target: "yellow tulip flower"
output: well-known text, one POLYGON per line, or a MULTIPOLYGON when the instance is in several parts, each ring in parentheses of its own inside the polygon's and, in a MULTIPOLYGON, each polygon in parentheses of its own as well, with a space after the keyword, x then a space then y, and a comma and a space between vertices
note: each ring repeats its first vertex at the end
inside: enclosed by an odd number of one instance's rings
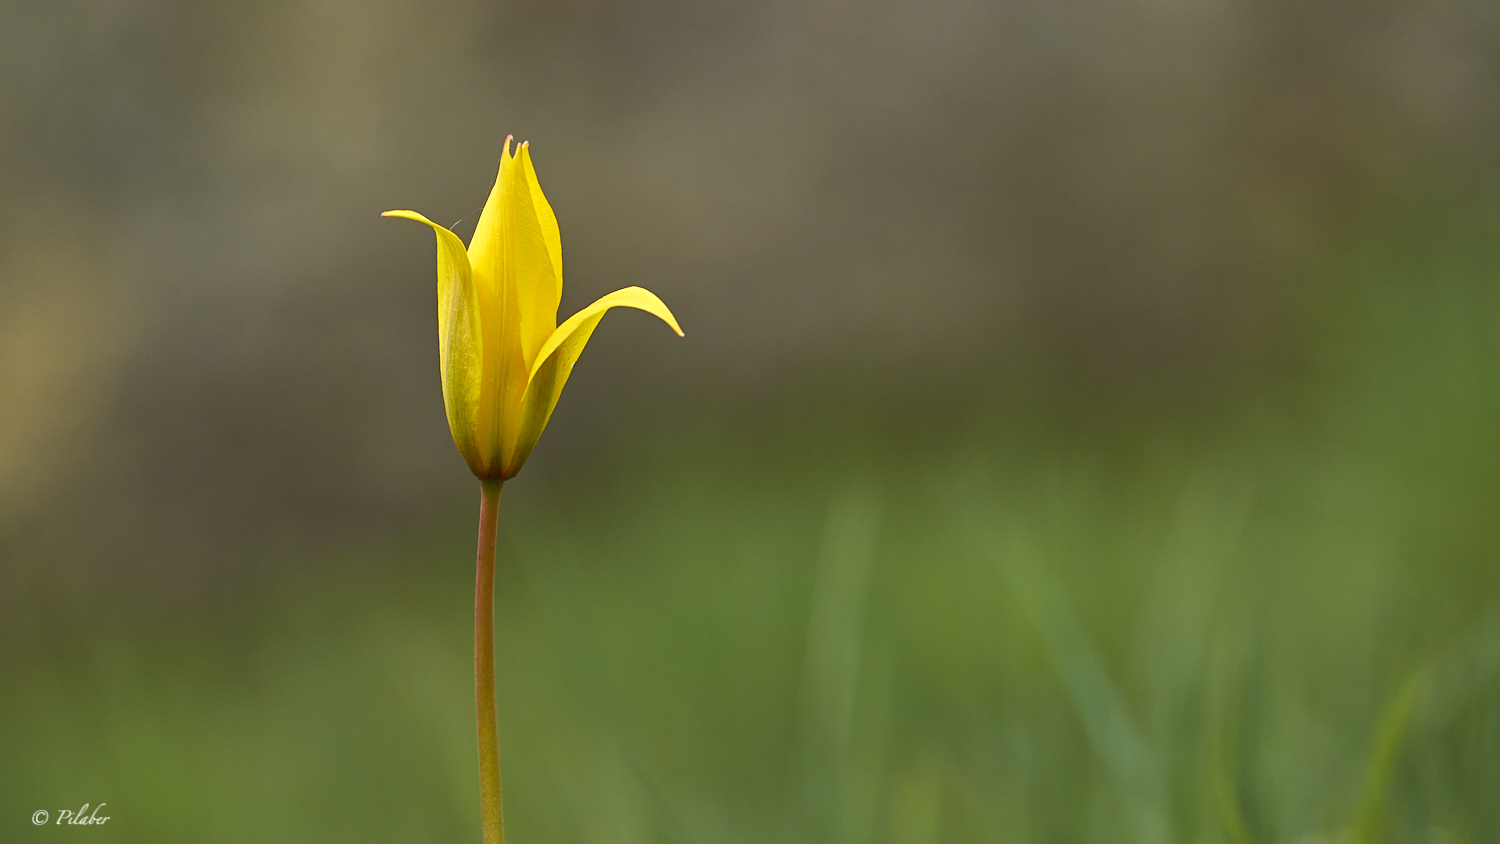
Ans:
POLYGON ((559 227, 553 212, 538 183, 526 142, 511 153, 512 137, 507 138, 497 177, 467 250, 456 234, 411 210, 386 211, 383 216, 408 218, 432 227, 437 239, 438 318, 441 378, 446 411, 454 441, 474 474, 482 480, 506 480, 520 471, 546 425, 573 366, 606 310, 619 306, 634 307, 656 315, 682 337, 676 318, 659 298, 641 287, 629 287, 607 294, 557 326, 556 319, 563 282, 559 227))
POLYGON ((616 306, 635 307, 660 317, 681 337, 679 323, 657 296, 639 287, 628 287, 606 295, 557 326, 556 319, 562 288, 562 262, 558 222, 538 183, 526 142, 511 154, 512 137, 507 137, 497 177, 467 250, 455 233, 410 210, 387 211, 383 216, 404 217, 431 226, 437 239, 438 320, 441 380, 448 421, 456 446, 481 484, 481 503, 476 568, 475 635, 475 680, 483 841, 487 844, 504 844, 494 677, 493 606, 495 542, 501 486, 522 468, 549 419, 573 366, 605 312, 616 306))

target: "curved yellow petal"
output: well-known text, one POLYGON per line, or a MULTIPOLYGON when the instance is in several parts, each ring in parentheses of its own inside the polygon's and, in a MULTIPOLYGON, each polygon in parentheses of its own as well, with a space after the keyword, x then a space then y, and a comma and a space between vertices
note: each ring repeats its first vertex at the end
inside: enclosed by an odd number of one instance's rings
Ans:
POLYGON ((480 310, 469 257, 461 241, 454 233, 412 210, 387 211, 382 216, 410 219, 430 226, 435 232, 437 243, 437 284, 441 382, 450 431, 461 454, 476 474, 483 474, 483 464, 477 439, 484 352, 480 310))
POLYGON ((489 283, 498 285, 506 274, 505 267, 507 263, 506 248, 508 221, 507 198, 513 179, 512 174, 514 159, 510 151, 512 138, 507 136, 497 176, 477 223, 469 245, 468 253, 476 273, 485 276, 489 283))
MULTIPOLYGON (((557 297, 560 302, 563 283, 562 261, 559 226, 552 208, 541 189, 532 164, 528 144, 522 144, 522 154, 521 158, 526 178, 529 183, 533 207, 537 216, 555 275, 557 297)), ((556 304, 553 308, 554 328, 556 304)))
POLYGON ((517 164, 512 169, 513 184, 509 194, 511 266, 519 311, 520 343, 527 373, 533 368, 539 350, 555 330, 560 291, 560 242, 557 238, 555 218, 542 196, 542 209, 534 200, 541 195, 530 161, 529 144, 522 143, 516 153, 517 164))
POLYGON ((634 307, 657 316, 667 323, 680 337, 683 333, 671 312, 657 296, 640 287, 629 287, 606 295, 572 316, 556 329, 539 350, 522 400, 520 428, 514 452, 506 464, 502 477, 511 478, 520 470, 547 424, 574 365, 605 312, 614 307, 634 307))
MULTIPOLYGON (((529 145, 522 143, 511 155, 508 136, 497 179, 478 222, 469 252, 483 294, 485 287, 493 287, 498 311, 494 324, 500 326, 506 348, 518 343, 524 370, 530 372, 539 349, 556 327, 556 314, 561 292, 561 249, 556 218, 537 184, 529 153, 529 145)), ((501 379, 509 381, 512 374, 508 372, 501 379)))
POLYGON ((520 330, 522 312, 518 302, 514 268, 513 199, 517 160, 510 150, 512 138, 507 136, 496 180, 478 221, 468 252, 474 275, 487 352, 481 384, 477 441, 485 471, 480 477, 493 477, 495 470, 505 462, 516 431, 520 400, 527 373, 520 330))
POLYGON ((488 358, 482 380, 478 442, 485 465, 492 469, 488 477, 512 461, 518 432, 523 392, 540 348, 555 329, 559 290, 560 243, 556 238, 556 220, 542 196, 540 212, 535 198, 540 195, 529 160, 529 148, 523 144, 511 152, 512 138, 507 138, 494 187, 479 218, 468 252, 473 269, 483 321, 488 358))

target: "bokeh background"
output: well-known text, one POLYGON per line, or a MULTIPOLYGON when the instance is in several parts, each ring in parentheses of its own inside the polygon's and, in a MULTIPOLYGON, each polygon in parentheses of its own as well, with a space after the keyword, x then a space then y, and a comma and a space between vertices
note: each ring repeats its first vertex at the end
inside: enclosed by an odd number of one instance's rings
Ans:
POLYGON ((1376 3, 1347 0, 811 0, 516 0, 512 2, 11 0, 0 17, 0 839, 141 842, 450 842, 479 840, 470 656, 476 488, 447 434, 437 374, 432 238, 379 212, 412 207, 469 236, 508 133, 527 140, 564 233, 564 316, 610 289, 640 283, 673 306, 687 339, 636 312, 613 312, 593 338, 532 461, 504 491, 497 590, 499 690, 508 829, 516 842, 1227 842, 1482 842, 1500 838, 1500 6, 1481 0, 1376 3), (33 827, 30 814, 103 802, 105 827, 33 827))

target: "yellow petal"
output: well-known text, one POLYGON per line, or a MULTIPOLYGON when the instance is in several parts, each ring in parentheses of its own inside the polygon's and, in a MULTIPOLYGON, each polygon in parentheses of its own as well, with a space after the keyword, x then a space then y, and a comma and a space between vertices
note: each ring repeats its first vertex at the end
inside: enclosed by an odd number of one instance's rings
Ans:
MULTIPOLYGON (((560 302, 563 281, 560 230, 553 210, 540 187, 529 154, 529 144, 523 144, 522 162, 529 185, 534 209, 537 216, 556 278, 556 294, 560 302)), ((553 309, 554 328, 556 305, 553 309)))
POLYGON ((514 222, 513 199, 517 162, 510 150, 511 138, 507 137, 496 180, 477 224, 468 252, 474 275, 487 352, 481 384, 477 441, 486 471, 481 477, 492 477, 494 468, 503 465, 514 439, 527 368, 523 357, 520 326, 522 311, 518 304, 514 265, 514 222))
POLYGON ((460 453, 476 474, 483 475, 483 464, 477 438, 484 350, 477 294, 473 281, 469 257, 461 241, 454 233, 412 210, 386 211, 382 216, 410 219, 430 226, 435 232, 437 243, 437 280, 441 383, 450 430, 460 453))
POLYGON ((502 477, 513 477, 523 465, 546 425, 575 363, 605 312, 611 308, 621 306, 634 307, 655 315, 667 323, 679 336, 683 334, 674 316, 658 297, 641 287, 629 287, 606 295, 569 318, 553 332, 539 351, 522 402, 520 429, 513 455, 507 462, 502 477))
MULTIPOLYGON (((478 222, 469 250, 489 354, 482 382, 478 441, 485 465, 494 468, 511 463, 520 417, 522 395, 538 350, 555 329, 559 285, 548 237, 555 237, 556 222, 549 207, 541 215, 533 199, 538 193, 525 144, 512 153, 508 136, 495 183, 478 222)), ((560 243, 556 252, 560 263, 560 243)))
POLYGON ((533 368, 538 352, 556 328, 556 316, 560 293, 560 242, 557 238, 555 218, 542 196, 543 213, 534 199, 542 194, 530 163, 529 144, 522 143, 517 152, 517 164, 510 169, 514 182, 508 196, 510 217, 509 231, 513 282, 519 307, 519 325, 521 349, 527 373, 533 368))
MULTIPOLYGON (((529 373, 539 349, 556 327, 556 313, 561 291, 561 246, 556 219, 536 180, 527 144, 520 145, 512 156, 508 137, 498 176, 478 223, 469 251, 482 292, 493 287, 498 314, 493 321, 503 335, 503 342, 510 357, 512 345, 518 346, 523 369, 529 373)), ((509 383, 512 374, 507 371, 501 378, 509 383)), ((525 374, 514 373, 521 382, 525 374)))
POLYGON ((504 273, 505 255, 505 229, 507 225, 506 196, 510 190, 513 161, 510 151, 512 138, 508 136, 502 154, 497 177, 481 213, 468 249, 469 256, 476 272, 487 277, 490 282, 498 285, 504 273))

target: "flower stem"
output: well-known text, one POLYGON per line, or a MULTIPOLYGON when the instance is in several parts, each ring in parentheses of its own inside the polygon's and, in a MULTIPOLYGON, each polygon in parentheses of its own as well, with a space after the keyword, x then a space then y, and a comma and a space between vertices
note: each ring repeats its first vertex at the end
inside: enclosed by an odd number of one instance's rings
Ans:
POLYGON ((483 840, 484 844, 504 844, 494 670, 494 627, 493 620, 495 549, 499 499, 503 480, 481 480, 481 500, 476 571, 475 618, 475 678, 483 840))

